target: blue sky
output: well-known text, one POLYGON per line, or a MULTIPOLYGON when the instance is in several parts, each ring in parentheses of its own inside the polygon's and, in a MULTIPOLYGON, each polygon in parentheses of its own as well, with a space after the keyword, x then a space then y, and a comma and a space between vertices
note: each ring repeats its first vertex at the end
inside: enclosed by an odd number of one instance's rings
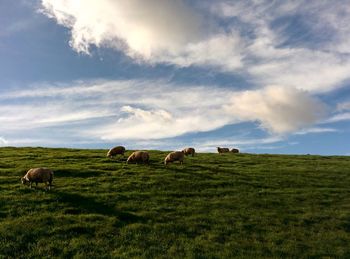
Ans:
POLYGON ((142 0, 67 0, 63 1, 45 0, 0 1, 0 146, 30 146, 104 148, 121 144, 131 149, 152 149, 175 150, 191 145, 200 151, 215 152, 215 146, 239 147, 243 152, 261 153, 350 155, 350 0, 324 1, 278 1, 142 0))

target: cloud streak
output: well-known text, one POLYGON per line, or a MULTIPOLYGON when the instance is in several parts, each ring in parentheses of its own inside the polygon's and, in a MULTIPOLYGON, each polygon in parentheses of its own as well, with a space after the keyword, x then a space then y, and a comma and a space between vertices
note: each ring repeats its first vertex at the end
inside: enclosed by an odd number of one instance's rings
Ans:
POLYGON ((268 87, 263 89, 238 92, 227 89, 206 86, 176 85, 159 80, 155 81, 122 80, 113 81, 86 82, 57 87, 53 91, 51 86, 43 86, 21 91, 5 92, 1 97, 3 101, 12 101, 12 104, 0 105, 0 122, 4 131, 22 131, 26 129, 41 129, 49 127, 67 127, 78 136, 106 141, 121 139, 159 139, 179 136, 187 133, 211 131, 229 124, 235 124, 248 121, 260 123, 261 127, 273 133, 282 134, 292 132, 312 124, 323 118, 324 105, 320 101, 304 92, 296 89, 288 89, 281 87, 268 87))
POLYGON ((334 128, 329 128, 313 127, 315 128, 310 128, 299 131, 294 134, 299 135, 304 135, 312 133, 312 134, 317 133, 330 133, 339 132, 339 130, 334 128))
POLYGON ((5 146, 9 143, 8 142, 5 138, 1 137, 0 138, 0 146, 5 146))

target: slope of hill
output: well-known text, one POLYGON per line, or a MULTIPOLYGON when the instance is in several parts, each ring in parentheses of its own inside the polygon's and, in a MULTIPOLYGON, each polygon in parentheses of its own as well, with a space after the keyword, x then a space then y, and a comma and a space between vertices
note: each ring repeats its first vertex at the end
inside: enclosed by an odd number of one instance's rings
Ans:
POLYGON ((222 258, 245 257, 252 258, 293 257, 297 258, 314 257, 350 257, 350 157, 232 154, 198 154, 195 158, 187 157, 184 165, 172 164, 167 168, 161 163, 167 152, 151 151, 151 165, 126 165, 123 161, 105 158, 106 150, 51 149, 39 148, 0 148, 0 258, 62 257, 101 258, 222 258), (42 184, 32 189, 20 184, 20 179, 30 167, 48 167, 55 171, 54 190, 45 191, 42 184))

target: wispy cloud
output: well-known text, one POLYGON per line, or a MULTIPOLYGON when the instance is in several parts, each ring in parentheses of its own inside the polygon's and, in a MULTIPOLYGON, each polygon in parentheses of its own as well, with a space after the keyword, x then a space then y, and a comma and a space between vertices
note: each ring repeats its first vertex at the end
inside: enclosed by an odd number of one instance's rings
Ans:
MULTIPOLYGON (((126 141, 136 140, 141 143, 163 141, 190 133, 214 131, 228 125, 251 122, 271 136, 333 132, 338 130, 328 126, 324 128, 316 126, 318 122, 331 123, 350 119, 348 102, 340 103, 331 117, 326 119, 328 108, 322 101, 328 92, 343 87, 350 79, 350 50, 349 46, 350 20, 350 9, 346 0, 316 2, 303 0, 289 1, 247 1, 205 0, 201 1, 167 0, 122 0, 118 1, 68 0, 61 1, 41 0, 41 13, 55 20, 58 24, 68 28, 71 47, 77 52, 93 56, 95 47, 112 49, 129 57, 126 62, 137 62, 139 66, 146 65, 148 70, 142 75, 147 79, 79 81, 62 84, 39 84, 17 90, 2 90, 0 96, 0 134, 10 141, 7 132, 31 132, 34 139, 50 139, 33 133, 56 129, 65 135, 80 136, 79 141, 116 141, 122 139, 126 141), (239 91, 214 85, 203 86, 186 83, 182 85, 162 79, 152 80, 145 75, 149 70, 156 71, 160 68, 178 72, 194 66, 201 71, 208 71, 216 77, 220 85, 220 76, 241 77, 243 82, 239 91)), ((263 144, 256 138, 253 143, 244 144, 250 139, 231 140, 231 145, 280 147, 278 141, 263 144)), ((22 24, 18 23, 13 29, 21 29, 22 24)), ((227 139, 221 139, 223 144, 227 139)))
POLYGON ((350 101, 346 101, 348 102, 342 102, 337 104, 337 111, 349 111, 350 109, 350 101))
POLYGON ((5 146, 9 143, 8 142, 5 138, 1 137, 0 138, 0 146, 5 146))
POLYGON ((207 1, 191 6, 185 1, 146 1, 137 0, 107 1, 80 1, 72 0, 62 1, 42 0, 43 12, 50 17, 71 30, 71 45, 76 51, 88 53, 91 45, 114 48, 141 62, 173 64, 182 67, 194 65, 212 67, 222 71, 244 74, 248 79, 259 87, 270 85, 277 85, 317 92, 326 92, 341 86, 344 81, 350 78, 349 74, 350 66, 348 37, 350 30, 350 11, 346 2, 340 0, 329 2, 291 1, 276 2, 266 1, 207 1), (302 39, 290 42, 290 28, 283 21, 291 17, 297 17, 308 34, 314 37, 308 40, 302 39), (328 37, 322 37, 326 28, 328 37))
MULTIPOLYGON (((244 54, 247 60, 253 60, 253 62, 245 64, 245 68, 258 84, 289 86, 310 91, 321 92, 333 90, 345 80, 349 78, 350 62, 343 53, 340 54, 334 46, 343 45, 348 39, 342 36, 344 31, 339 24, 344 24, 344 28, 349 28, 346 24, 350 17, 341 13, 342 1, 324 2, 316 4, 310 1, 285 1, 281 2, 261 1, 220 1, 222 2, 213 6, 214 13, 221 17, 240 19, 249 29, 253 31, 255 36, 247 39, 244 54), (295 41, 295 36, 290 31, 291 17, 302 19, 302 24, 294 25, 297 27, 304 26, 305 31, 315 35, 314 39, 304 40, 302 39, 295 41), (331 35, 326 42, 319 43, 319 35, 325 33, 324 28, 328 28, 329 23, 323 19, 326 15, 332 22, 331 35), (293 35, 294 44, 289 42, 289 35, 293 35), (290 21, 284 24, 283 19, 290 21)), ((345 12, 349 11, 345 8, 345 12)))
POLYGON ((350 102, 346 101, 347 102, 342 102, 337 104, 334 114, 330 117, 323 121, 322 122, 323 124, 330 123, 334 123, 344 121, 349 121, 350 119, 350 102))
POLYGON ((135 139, 156 139, 173 137, 192 132, 209 131, 223 126, 235 120, 224 112, 222 110, 219 103, 214 107, 183 107, 183 109, 179 109, 176 107, 169 107, 162 109, 144 109, 127 106, 123 106, 120 111, 125 113, 125 118, 121 117, 117 121, 110 124, 106 124, 102 126, 94 127, 88 131, 88 135, 98 136, 102 136, 102 139, 110 140, 115 139, 126 139, 130 138, 135 139))
POLYGON ((294 131, 316 122, 322 118, 323 104, 315 98, 300 90, 275 87, 270 87, 259 90, 237 92, 227 89, 206 86, 176 85, 162 81, 147 81, 127 80, 125 81, 105 81, 80 83, 53 88, 49 86, 36 87, 22 91, 6 92, 0 97, 5 101, 12 100, 12 104, 0 105, 0 122, 3 126, 3 130, 18 130, 38 128, 71 126, 78 122, 83 126, 75 129, 76 133, 91 139, 95 138, 103 140, 128 139, 157 139, 173 137, 192 132, 200 132, 213 130, 229 124, 251 121, 260 123, 262 127, 274 133, 286 133, 294 131))
POLYGON ((311 128, 305 129, 295 132, 296 135, 302 135, 318 133, 326 133, 335 132, 339 132, 339 130, 334 128, 327 128, 313 127, 315 128, 311 128))
POLYGON ((322 122, 325 123, 333 123, 342 121, 346 121, 350 120, 350 112, 345 112, 343 113, 338 113, 332 116, 324 121, 322 122))
POLYGON ((3 101, 11 101, 12 104, 0 105, 0 122, 3 126, 3 130, 19 130, 52 126, 61 126, 78 122, 87 124, 91 120, 99 119, 99 123, 93 123, 79 130, 81 134, 86 134, 91 137, 104 139, 127 138, 159 138, 179 135, 187 132, 208 130, 222 126, 233 119, 221 111, 221 102, 230 91, 207 87, 185 86, 176 86, 160 81, 130 81, 113 81, 80 83, 53 88, 49 86, 35 87, 29 90, 6 92, 1 97, 3 101), (209 94, 211 98, 205 98, 209 94))

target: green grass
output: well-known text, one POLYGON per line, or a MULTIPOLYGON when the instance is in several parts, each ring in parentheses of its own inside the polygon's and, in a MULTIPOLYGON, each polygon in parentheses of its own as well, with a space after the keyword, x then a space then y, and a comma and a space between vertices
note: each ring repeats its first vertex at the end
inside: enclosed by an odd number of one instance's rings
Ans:
POLYGON ((271 258, 350 258, 350 157, 299 156, 236 154, 199 154, 195 157, 186 158, 184 165, 173 164, 165 168, 162 162, 167 152, 151 151, 151 165, 128 165, 116 159, 106 159, 106 150, 52 149, 36 148, 0 148, 0 258, 39 258, 46 257, 77 258, 271 258), (55 171, 54 190, 45 191, 42 184, 36 188, 31 189, 20 184, 20 178, 31 167, 48 167, 55 171))

